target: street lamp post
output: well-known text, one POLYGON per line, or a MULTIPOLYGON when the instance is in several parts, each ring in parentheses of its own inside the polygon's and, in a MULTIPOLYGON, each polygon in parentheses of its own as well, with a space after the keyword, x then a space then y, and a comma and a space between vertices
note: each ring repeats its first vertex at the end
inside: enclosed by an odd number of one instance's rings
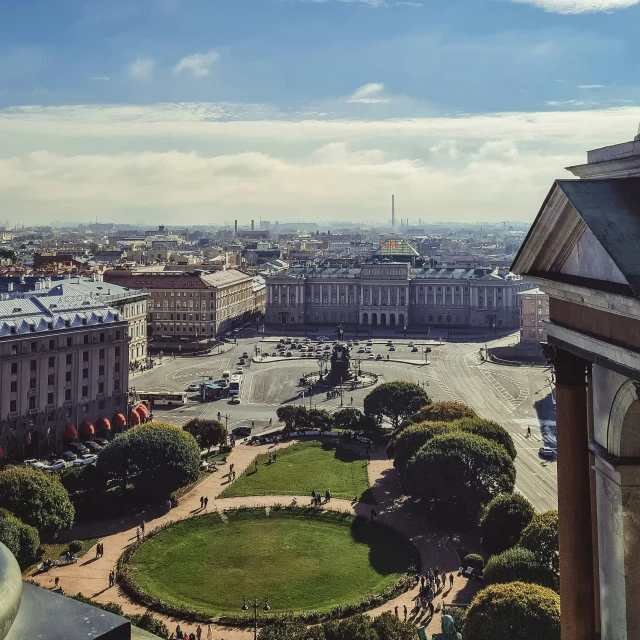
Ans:
POLYGON ((268 612, 270 609, 267 598, 265 598, 259 602, 256 597, 252 603, 248 601, 247 597, 243 597, 243 604, 241 608, 242 611, 245 612, 252 608, 254 612, 254 640, 257 640, 258 630, 258 609, 263 606, 264 612, 268 612))

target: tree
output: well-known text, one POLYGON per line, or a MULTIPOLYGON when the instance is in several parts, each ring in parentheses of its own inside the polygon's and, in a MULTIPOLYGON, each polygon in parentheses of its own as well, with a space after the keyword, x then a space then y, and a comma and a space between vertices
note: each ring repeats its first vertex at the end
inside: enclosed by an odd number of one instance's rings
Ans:
POLYGON ((558 531, 558 512, 555 510, 550 510, 545 512, 535 515, 528 526, 524 529, 520 538, 519 545, 533 552, 542 565, 550 569, 555 576, 559 578, 559 554, 558 531))
POLYGON ((482 571, 484 567, 484 558, 478 554, 471 554, 467 554, 464 559, 464 567, 470 567, 478 571, 482 571))
POLYGON ((305 407, 294 405, 282 405, 276 410, 276 414, 280 422, 284 422, 287 428, 292 429, 305 426, 308 412, 305 407))
POLYGON ((195 439, 200 449, 208 449, 208 456, 210 453, 211 447, 227 443, 228 433, 226 427, 220 422, 216 420, 204 419, 195 418, 186 423, 183 428, 186 432, 191 434, 195 439))
POLYGON ((453 432, 451 425, 445 423, 425 422, 412 425, 398 432, 389 445, 387 449, 388 453, 394 457, 394 465, 397 470, 402 473, 411 457, 423 446, 435 436, 453 432))
POLYGON ((415 640, 416 636, 416 628, 414 624, 402 621, 388 610, 372 620, 371 626, 372 630, 376 633, 379 640, 415 640))
POLYGON ((435 437, 422 447, 408 463, 404 475, 406 489, 411 496, 428 499, 457 509, 471 522, 475 522, 481 509, 494 497, 499 494, 512 491, 515 483, 515 468, 512 460, 503 448, 495 443, 469 433, 454 433, 435 437))
POLYGON ((40 545, 40 538, 37 530, 35 527, 25 524, 11 513, 5 509, 0 509, 0 541, 8 547, 11 552, 16 558, 21 568, 23 569, 30 565, 35 559, 40 545))
POLYGON ((427 421, 434 422, 450 422, 465 418, 474 418, 478 416, 472 408, 462 402, 444 401, 440 402, 433 402, 421 408, 412 418, 415 423, 427 421))
POLYGON ((557 578, 552 571, 538 560, 533 552, 522 547, 516 546, 490 558, 484 571, 484 581, 485 585, 513 582, 517 581, 536 584, 550 588, 557 591, 559 586, 557 578))
POLYGON ((358 430, 358 424, 363 417, 362 412, 353 407, 347 407, 336 411, 333 415, 333 422, 337 428, 347 430, 358 430))
POLYGON ((455 422, 454 424, 463 431, 474 434, 493 441, 502 446, 513 460, 517 457, 517 452, 512 437, 504 427, 493 421, 487 420, 480 418, 466 418, 455 422))
POLYGON ((312 429, 321 431, 330 430, 333 423, 332 415, 328 411, 321 409, 312 409, 306 412, 306 426, 312 429))
POLYGON ((534 506, 521 494, 517 493, 505 493, 495 497, 487 506, 480 522, 480 532, 484 549, 491 555, 497 554, 517 544, 524 529, 531 521, 535 514, 534 506))
POLYGON ((180 487, 195 481, 199 477, 200 457, 200 450, 196 441, 192 435, 172 424, 160 422, 151 422, 131 429, 109 443, 99 455, 97 465, 107 476, 118 479, 122 484, 124 490, 128 481, 133 481, 135 485, 152 487, 156 493, 167 494, 180 487))
POLYGON ((404 381, 394 381, 379 385, 364 398, 364 413, 380 422, 385 418, 389 420, 395 430, 403 419, 407 418, 430 401, 429 397, 421 386, 404 381))
POLYGON ((550 589, 537 585, 520 582, 492 585, 477 593, 466 613, 464 627, 462 635, 465 640, 491 640, 513 638, 520 640, 560 640, 560 600, 558 594, 550 589))
POLYGON ((0 508, 5 508, 23 522, 36 528, 41 536, 53 537, 61 530, 72 526, 75 513, 67 491, 55 476, 42 473, 42 471, 29 468, 20 468, 14 467, 0 472, 0 508))

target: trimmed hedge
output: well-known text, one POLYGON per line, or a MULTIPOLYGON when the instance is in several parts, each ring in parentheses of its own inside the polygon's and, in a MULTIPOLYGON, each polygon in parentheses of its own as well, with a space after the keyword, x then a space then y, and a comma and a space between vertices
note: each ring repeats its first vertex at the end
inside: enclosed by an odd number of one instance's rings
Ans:
POLYGON ((535 514, 534 506, 520 493, 505 493, 497 496, 488 504, 480 521, 480 532, 483 546, 487 553, 491 555, 501 553, 517 544, 524 529, 531 521, 535 514))

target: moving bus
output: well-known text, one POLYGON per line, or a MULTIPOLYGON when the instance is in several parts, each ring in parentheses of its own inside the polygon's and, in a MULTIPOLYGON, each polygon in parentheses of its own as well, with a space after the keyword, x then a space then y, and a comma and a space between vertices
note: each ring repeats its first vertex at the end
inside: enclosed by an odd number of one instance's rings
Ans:
POLYGON ((242 381, 242 375, 233 375, 230 380, 228 392, 228 397, 234 397, 239 395, 242 381))
POLYGON ((145 401, 149 403, 150 407, 165 406, 177 406, 186 404, 187 400, 187 396, 186 392, 138 392, 137 395, 140 401, 145 401))

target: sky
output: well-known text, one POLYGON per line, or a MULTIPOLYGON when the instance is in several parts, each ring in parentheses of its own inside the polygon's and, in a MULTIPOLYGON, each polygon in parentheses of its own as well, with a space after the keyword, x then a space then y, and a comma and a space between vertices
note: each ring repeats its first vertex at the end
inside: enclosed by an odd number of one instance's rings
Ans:
POLYGON ((633 139, 640 122, 639 38, 640 0, 32 0, 25 2, 0 1, 0 221, 29 224, 63 221, 194 225, 239 220, 357 221, 384 224, 389 220, 391 193, 395 194, 397 218, 428 221, 532 221, 554 179, 572 177, 563 167, 586 162, 586 150, 633 139))

